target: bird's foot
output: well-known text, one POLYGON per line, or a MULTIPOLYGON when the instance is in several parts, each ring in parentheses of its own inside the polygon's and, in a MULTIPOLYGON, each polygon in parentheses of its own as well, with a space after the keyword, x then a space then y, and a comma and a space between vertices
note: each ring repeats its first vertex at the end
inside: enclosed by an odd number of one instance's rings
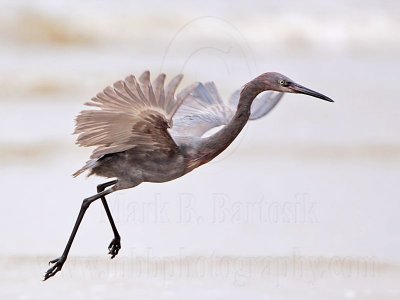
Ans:
POLYGON ((107 253, 111 255, 111 259, 113 259, 118 253, 121 248, 120 238, 119 237, 115 237, 111 242, 109 246, 108 247, 109 252, 107 253))
POLYGON ((53 266, 48 269, 44 276, 43 282, 44 281, 53 276, 59 271, 61 271, 62 267, 66 260, 66 257, 61 256, 61 257, 55 259, 50 261, 48 265, 53 264, 53 266))

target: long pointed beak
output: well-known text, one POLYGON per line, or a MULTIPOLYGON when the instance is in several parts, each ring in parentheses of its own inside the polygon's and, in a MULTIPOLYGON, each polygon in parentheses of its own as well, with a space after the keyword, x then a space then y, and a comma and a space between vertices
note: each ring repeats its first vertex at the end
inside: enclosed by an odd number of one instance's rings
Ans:
POLYGON ((330 102, 334 102, 333 100, 326 96, 322 94, 307 88, 296 83, 292 83, 289 88, 294 92, 292 93, 299 93, 308 95, 314 97, 330 102))

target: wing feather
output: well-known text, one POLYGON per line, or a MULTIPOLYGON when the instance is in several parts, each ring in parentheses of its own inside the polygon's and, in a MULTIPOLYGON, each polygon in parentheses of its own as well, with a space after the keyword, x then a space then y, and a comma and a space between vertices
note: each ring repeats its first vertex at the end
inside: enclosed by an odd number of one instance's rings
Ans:
POLYGON ((157 101, 157 105, 159 105, 165 101, 164 85, 165 79, 165 74, 160 74, 153 82, 153 90, 157 101))
POLYGON ((172 100, 176 91, 177 88, 183 77, 183 75, 178 75, 172 79, 166 87, 165 92, 164 106, 163 106, 166 112, 170 114, 171 116, 174 115, 179 106, 181 105, 184 98, 178 99, 178 105, 174 105, 172 100))
POLYGON ((233 116, 234 112, 230 107, 224 104, 213 81, 205 84, 199 83, 184 100, 183 104, 179 108, 174 118, 174 126, 171 130, 172 137, 192 136, 201 137, 206 132, 212 128, 227 124, 233 116))

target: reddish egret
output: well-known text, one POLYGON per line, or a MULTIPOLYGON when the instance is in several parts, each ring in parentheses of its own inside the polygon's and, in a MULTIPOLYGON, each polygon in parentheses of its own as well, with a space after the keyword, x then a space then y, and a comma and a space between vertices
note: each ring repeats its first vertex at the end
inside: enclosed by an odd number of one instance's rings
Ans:
POLYGON ((111 87, 106 88, 85 104, 98 109, 82 111, 76 118, 77 145, 96 147, 88 162, 73 175, 76 176, 85 171, 103 177, 116 179, 97 186, 97 194, 83 200, 77 219, 64 251, 60 257, 49 262, 51 266, 44 276, 44 280, 53 276, 62 269, 79 226, 88 207, 97 199, 101 200, 112 228, 114 237, 109 246, 109 253, 113 259, 121 248, 120 237, 107 204, 105 196, 115 191, 134 187, 143 182, 166 182, 177 178, 210 161, 227 148, 239 134, 249 119, 260 118, 270 111, 285 93, 301 93, 332 102, 328 97, 298 84, 285 76, 274 72, 265 73, 248 82, 241 90, 233 95, 229 104, 223 104, 214 83, 198 83, 191 85, 175 96, 176 89, 182 79, 182 75, 175 76, 164 88, 165 75, 161 74, 151 84, 150 74, 147 70, 137 80, 132 74, 122 81, 118 81, 111 87), (207 137, 202 136, 208 129, 225 124, 222 129, 207 137), (277 91, 277 96, 271 93, 257 96, 264 91, 277 91))

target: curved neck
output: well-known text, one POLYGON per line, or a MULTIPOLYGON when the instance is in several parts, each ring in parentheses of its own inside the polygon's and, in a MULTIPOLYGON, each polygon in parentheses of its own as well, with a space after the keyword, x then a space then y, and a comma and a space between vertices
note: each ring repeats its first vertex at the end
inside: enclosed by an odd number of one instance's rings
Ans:
POLYGON ((236 112, 231 121, 223 128, 214 134, 206 138, 203 138, 200 144, 198 145, 197 150, 193 157, 189 158, 189 164, 188 168, 191 170, 201 165, 210 161, 226 149, 234 140, 239 134, 247 122, 250 116, 251 105, 256 96, 264 90, 260 85, 253 81, 252 81, 245 85, 241 92, 236 112))

